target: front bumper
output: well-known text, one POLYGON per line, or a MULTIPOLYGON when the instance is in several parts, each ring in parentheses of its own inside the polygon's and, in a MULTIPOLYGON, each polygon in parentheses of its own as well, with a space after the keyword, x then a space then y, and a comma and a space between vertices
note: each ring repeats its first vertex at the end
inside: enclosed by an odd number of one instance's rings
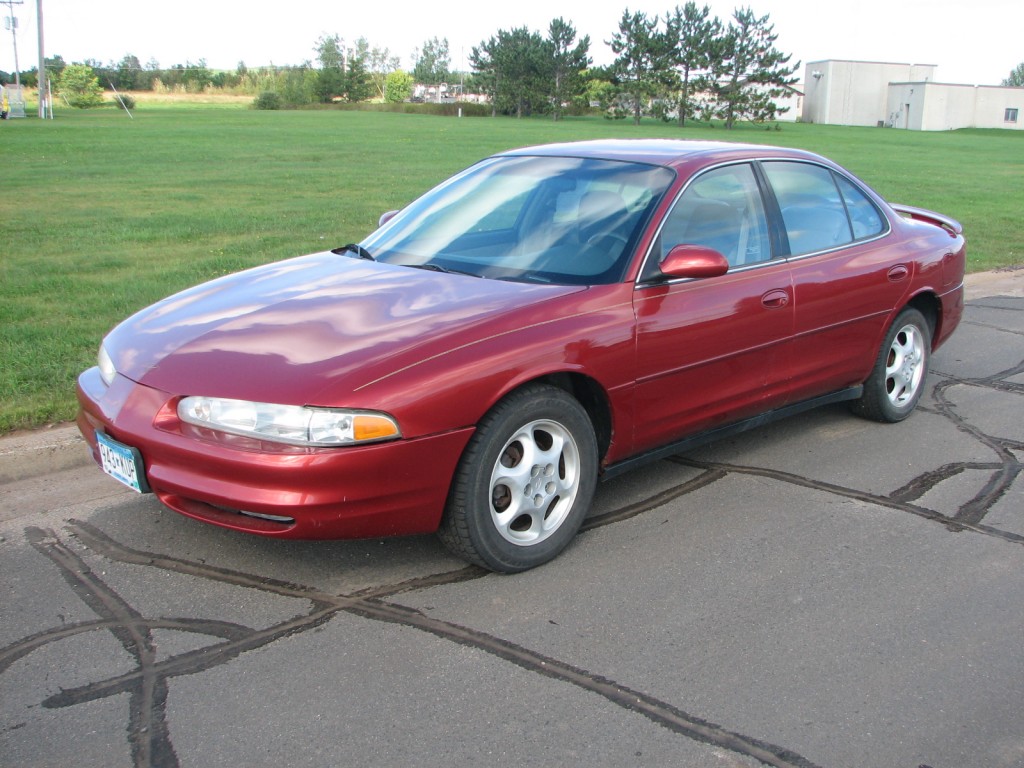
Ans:
POLYGON ((294 447, 200 430, 178 422, 175 412, 177 397, 117 376, 108 388, 93 367, 79 376, 77 392, 80 408, 77 423, 98 462, 97 430, 141 452, 149 486, 163 504, 184 515, 227 528, 281 538, 314 539, 358 538, 426 533, 437 530, 456 465, 473 430, 468 428, 425 437, 370 445, 335 448, 294 447))

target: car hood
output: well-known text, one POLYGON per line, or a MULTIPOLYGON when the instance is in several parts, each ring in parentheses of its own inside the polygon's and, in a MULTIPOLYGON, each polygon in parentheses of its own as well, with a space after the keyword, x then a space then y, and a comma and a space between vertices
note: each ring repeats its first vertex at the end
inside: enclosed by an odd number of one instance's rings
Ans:
POLYGON ((347 405, 321 400, 326 390, 336 391, 340 380, 349 392, 392 371, 415 364, 486 335, 488 322, 533 304, 585 289, 577 286, 555 286, 512 283, 364 261, 324 252, 260 267, 206 283, 173 296, 137 313, 108 334, 105 345, 118 372, 129 379, 174 394, 193 394, 293 404, 347 405))

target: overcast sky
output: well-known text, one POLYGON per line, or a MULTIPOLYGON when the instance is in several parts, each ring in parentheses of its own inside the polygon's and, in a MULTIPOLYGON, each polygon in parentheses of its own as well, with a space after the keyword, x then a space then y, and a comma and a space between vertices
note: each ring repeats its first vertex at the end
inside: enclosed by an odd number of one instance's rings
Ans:
MULTIPOLYGON (((573 23, 580 35, 589 35, 595 64, 609 64, 613 57, 605 42, 612 37, 627 2, 600 0, 522 0, 466 3, 461 11, 425 0, 294 0, 272 3, 261 0, 42 0, 46 55, 61 55, 68 63, 94 58, 106 63, 132 53, 145 64, 154 58, 163 67, 203 60, 213 69, 234 69, 241 60, 248 66, 300 64, 315 57, 314 44, 321 35, 337 33, 349 44, 361 37, 401 58, 403 68, 411 68, 413 50, 432 37, 448 38, 453 68, 461 68, 472 47, 500 30, 523 26, 545 33, 550 20, 560 16, 573 23)), ((936 79, 941 82, 997 85, 1024 57, 1024 0, 752 0, 748 3, 757 15, 769 15, 778 35, 777 48, 805 63, 825 59, 849 59, 938 65, 936 79)), ((18 20, 17 42, 18 62, 22 70, 34 67, 38 60, 36 0, 26 0, 12 9, 18 20)), ((5 26, 0 29, 0 70, 14 70, 13 37, 5 26)), ((628 3, 630 9, 663 16, 678 0, 642 0, 628 3)), ((711 12, 726 21, 741 2, 710 0, 711 12)), ((11 7, 0 3, 0 15, 9 16, 11 7)))

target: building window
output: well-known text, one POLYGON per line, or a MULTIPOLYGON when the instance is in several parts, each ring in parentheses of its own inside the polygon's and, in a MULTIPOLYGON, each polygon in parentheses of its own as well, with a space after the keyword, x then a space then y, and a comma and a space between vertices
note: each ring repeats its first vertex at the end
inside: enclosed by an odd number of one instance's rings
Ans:
POLYGON ((1004 118, 1004 122, 1013 123, 1018 122, 1018 108, 1006 108, 1004 118))

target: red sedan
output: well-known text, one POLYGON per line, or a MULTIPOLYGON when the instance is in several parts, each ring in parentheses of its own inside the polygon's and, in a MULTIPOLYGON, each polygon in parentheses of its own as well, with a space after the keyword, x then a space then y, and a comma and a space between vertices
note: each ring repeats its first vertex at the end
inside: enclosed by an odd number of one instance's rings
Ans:
POLYGON ((473 165, 393 215, 361 243, 249 270, 189 289, 143 310, 114 329, 102 343, 98 365, 79 376, 80 427, 105 472, 186 516, 237 530, 285 538, 348 538, 437 532, 454 553, 495 571, 517 572, 551 560, 570 542, 586 514, 598 478, 824 403, 849 400, 855 413, 893 423, 909 416, 922 394, 930 353, 954 331, 962 315, 965 244, 959 223, 934 212, 888 204, 853 175, 818 155, 782 148, 685 141, 598 141, 508 151, 473 165))

